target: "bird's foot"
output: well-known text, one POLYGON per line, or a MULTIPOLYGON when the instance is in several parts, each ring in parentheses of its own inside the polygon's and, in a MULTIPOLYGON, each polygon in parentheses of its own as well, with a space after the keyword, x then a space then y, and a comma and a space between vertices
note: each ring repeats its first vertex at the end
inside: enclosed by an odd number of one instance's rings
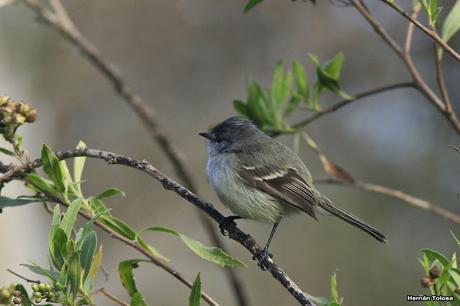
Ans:
POLYGON ((227 230, 227 229, 233 226, 236 226, 236 224, 234 220, 241 219, 243 218, 239 216, 228 216, 224 218, 224 219, 219 225, 220 230, 223 236, 228 236, 229 234, 227 230))
POLYGON ((262 251, 253 256, 253 260, 257 260, 257 265, 264 271, 265 271, 269 268, 263 263, 270 258, 271 260, 273 257, 274 256, 270 253, 269 253, 267 249, 263 249, 262 251))

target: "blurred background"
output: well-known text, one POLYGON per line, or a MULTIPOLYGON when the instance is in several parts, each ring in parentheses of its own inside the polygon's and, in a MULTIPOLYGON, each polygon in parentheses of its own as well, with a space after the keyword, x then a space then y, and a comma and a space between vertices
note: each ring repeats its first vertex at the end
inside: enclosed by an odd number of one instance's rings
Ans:
MULTIPOLYGON (((246 82, 256 80, 268 88, 275 63, 281 58, 288 66, 294 59, 308 65, 311 77, 314 70, 306 55, 311 52, 326 60, 343 50, 346 58, 342 76, 343 89, 351 94, 377 87, 411 79, 401 62, 354 9, 334 6, 328 1, 320 1, 315 8, 311 3, 268 0, 248 14, 242 14, 245 1, 177 0, 139 1, 98 0, 94 1, 63 1, 69 13, 84 35, 95 44, 107 59, 117 64, 128 82, 156 111, 157 119, 182 151, 199 187, 199 194, 227 214, 208 184, 205 172, 206 154, 205 142, 196 134, 234 114, 232 100, 246 98, 246 82)), ((457 249, 449 231, 459 232, 459 225, 391 198, 341 186, 319 186, 320 190, 337 203, 381 230, 389 237, 388 247, 334 218, 322 218, 319 223, 304 215, 298 215, 281 224, 271 248, 276 260, 297 283, 310 294, 329 297, 329 277, 337 270, 338 286, 346 305, 399 305, 405 303, 406 295, 425 292, 420 285, 422 270, 418 261, 422 248, 433 248, 449 254, 457 249)), ((27 150, 36 158, 43 142, 58 150, 70 149, 82 139, 91 147, 120 153, 147 160, 169 176, 176 177, 171 166, 134 113, 114 91, 108 82, 76 49, 53 30, 36 22, 36 15, 20 4, 0 8, 0 94, 27 101, 39 110, 38 122, 21 128, 27 150)), ((350 171, 357 179, 400 189, 459 213, 460 157, 447 144, 460 144, 460 139, 447 122, 420 94, 411 89, 399 89, 360 101, 311 124, 307 129, 330 158, 350 171)), ((171 227, 205 243, 211 244, 198 219, 196 209, 173 193, 164 191, 159 183, 136 171, 89 159, 85 173, 85 195, 95 195, 107 187, 116 186, 126 191, 126 198, 111 198, 107 202, 114 214, 140 230, 149 226, 171 227)), ((47 265, 47 233, 51 219, 40 204, 5 210, 0 216, 0 285, 19 280, 7 272, 6 268, 33 277, 21 264, 31 260, 47 265)), ((221 268, 197 258, 177 238, 160 234, 148 234, 146 239, 172 260, 171 264, 191 280, 201 271, 203 289, 223 305, 237 305, 221 268)), ((252 305, 297 305, 296 301, 268 274, 261 271, 252 261, 249 253, 236 243, 225 239, 229 253, 247 263, 248 267, 239 271, 252 305)), ((146 264, 135 271, 139 286, 150 305, 186 305, 190 291, 156 266, 146 264)), ((109 281, 99 276, 99 285, 126 299, 127 295, 119 282, 117 267, 120 260, 140 257, 137 253, 100 232, 99 238, 105 248, 104 267, 109 273, 109 281)), ((431 41, 415 30, 413 53, 417 65, 430 83, 435 84, 431 41)), ((382 4, 369 3, 370 7, 399 42, 404 38, 406 21, 382 4)), ((445 55, 446 80, 453 102, 458 101, 459 63, 445 55)), ((324 178, 325 174, 315 154, 302 144, 300 154, 316 178, 324 178)), ((270 225, 241 221, 240 226, 252 234, 259 243, 265 243, 270 225)), ((25 190, 20 184, 9 184, 3 193, 14 197, 25 190)), ((339 100, 332 95, 320 101, 323 107, 339 100)), ((460 49, 458 34, 450 43, 456 50, 460 49)), ((292 136, 282 136, 281 141, 292 147, 292 136)), ((99 297, 97 305, 112 305, 111 301, 99 297)), ((304 118, 310 114, 300 112, 296 118, 304 118)))

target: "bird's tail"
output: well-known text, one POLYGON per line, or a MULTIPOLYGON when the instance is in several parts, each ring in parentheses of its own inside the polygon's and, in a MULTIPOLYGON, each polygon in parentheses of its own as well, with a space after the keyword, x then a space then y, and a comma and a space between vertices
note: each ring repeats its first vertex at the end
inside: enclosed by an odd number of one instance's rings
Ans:
POLYGON ((388 244, 386 237, 376 229, 371 226, 348 212, 339 208, 335 207, 330 200, 324 197, 320 204, 321 208, 345 221, 350 224, 364 231, 373 237, 377 240, 386 244, 388 244))

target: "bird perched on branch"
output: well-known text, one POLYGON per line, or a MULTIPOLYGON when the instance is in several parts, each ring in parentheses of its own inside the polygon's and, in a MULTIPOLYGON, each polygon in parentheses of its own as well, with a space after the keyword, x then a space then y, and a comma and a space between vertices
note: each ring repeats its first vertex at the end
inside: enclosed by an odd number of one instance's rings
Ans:
POLYGON ((267 258, 269 245, 282 218, 296 212, 305 212, 317 221, 319 215, 333 215, 364 231, 379 241, 387 243, 385 236, 376 229, 344 210, 335 206, 327 197, 323 195, 313 186, 310 172, 297 154, 287 147, 267 135, 256 127, 250 120, 239 117, 232 117, 216 125, 210 132, 205 132, 198 134, 208 140, 208 160, 206 169, 210 183, 221 201, 236 215, 227 217, 221 225, 222 233, 237 219, 249 219, 273 223, 272 229, 267 242, 263 250, 254 257, 264 269, 263 263, 267 258))

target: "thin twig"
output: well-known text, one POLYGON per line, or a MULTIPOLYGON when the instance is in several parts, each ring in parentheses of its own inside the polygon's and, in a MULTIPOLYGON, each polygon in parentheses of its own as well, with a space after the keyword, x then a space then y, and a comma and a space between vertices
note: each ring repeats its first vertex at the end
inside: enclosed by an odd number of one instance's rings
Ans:
MULTIPOLYGON (((84 156, 91 158, 95 158, 104 160, 110 164, 116 164, 125 166, 136 169, 145 173, 161 183, 164 189, 174 192, 201 210, 219 224, 222 224, 225 220, 225 216, 220 213, 211 203, 202 199, 186 188, 165 175, 145 160, 139 160, 129 157, 105 151, 86 148, 78 148, 73 150, 56 152, 56 156, 61 160, 84 156)), ((302 305, 307 306, 316 305, 310 298, 308 294, 304 293, 298 285, 284 272, 282 268, 275 263, 272 258, 268 257, 261 262, 272 275, 282 286, 286 288, 291 295, 302 305)), ((235 224, 227 228, 228 236, 242 245, 253 255, 258 254, 263 250, 250 235, 240 230, 235 224)), ((23 175, 24 172, 40 167, 42 163, 41 159, 37 159, 20 167, 16 171, 17 175, 23 175)), ((137 245, 137 243, 115 234, 114 235, 119 239, 137 249, 150 259, 155 258, 150 253, 137 245)), ((170 268, 160 261, 157 263, 164 266, 165 271, 170 268)), ((104 224, 101 224, 100 228, 104 229, 104 224)), ((86 215, 87 219, 92 216, 86 215)), ((95 224, 99 223, 96 219, 95 224)))
POLYGON ((422 77, 415 65, 409 53, 405 53, 392 37, 386 31, 372 14, 364 5, 361 0, 351 0, 352 3, 361 15, 365 18, 375 31, 394 51, 404 62, 408 71, 411 75, 418 89, 432 105, 434 105, 449 122, 458 134, 460 134, 460 122, 456 115, 452 112, 447 112, 446 107, 442 100, 435 94, 422 77))
POLYGON ((460 224, 460 215, 454 213, 439 206, 433 204, 428 201, 408 194, 402 191, 379 185, 358 181, 354 177, 353 175, 346 171, 341 167, 331 162, 318 145, 308 134, 304 133, 302 136, 309 147, 317 154, 321 161, 325 172, 334 177, 320 180, 315 180, 315 183, 333 184, 356 187, 367 191, 381 194, 398 199, 405 203, 418 208, 429 211, 457 224, 460 224))
POLYGON ((450 147, 459 153, 460 153, 460 148, 456 146, 452 145, 449 145, 449 147, 450 147))
POLYGON ((105 289, 103 288, 100 289, 93 292, 93 294, 96 294, 101 293, 119 305, 124 306, 130 306, 130 304, 117 297, 105 289))
MULTIPOLYGON (((93 220, 94 224, 108 234, 113 238, 122 242, 138 251, 148 258, 153 264, 161 268, 170 274, 188 287, 192 289, 193 284, 182 276, 179 272, 145 249, 138 244, 136 240, 131 240, 121 235, 114 231, 106 225, 98 220, 94 220, 91 215, 81 210, 80 210, 78 214, 87 220, 93 220)), ((202 291, 201 298, 206 301, 209 305, 214 306, 218 306, 220 305, 209 296, 209 295, 202 291)), ((68 206, 68 203, 63 202, 61 199, 58 199, 44 192, 44 193, 50 200, 66 207, 68 206)), ((48 205, 44 206, 51 215, 53 213, 51 209, 48 205)))
POLYGON ((358 188, 367 191, 385 195, 391 197, 401 200, 402 202, 421 209, 431 212, 440 216, 456 224, 460 224, 460 215, 454 213, 450 211, 439 206, 435 205, 428 201, 414 196, 399 190, 375 184, 358 181, 351 183, 336 179, 332 178, 327 179, 315 180, 315 184, 332 184, 346 186, 350 186, 358 188))
POLYGON ((415 88, 414 82, 405 82, 403 83, 399 83, 380 87, 376 88, 353 95, 353 99, 346 99, 336 103, 320 112, 317 113, 309 118, 308 118, 293 125, 292 128, 297 129, 304 127, 316 120, 332 112, 334 112, 341 108, 350 104, 366 97, 378 94, 384 92, 397 89, 410 87, 415 88))
POLYGON ((33 280, 25 277, 9 269, 6 269, 6 271, 22 279, 27 282, 31 283, 35 283, 39 284, 42 282, 38 280, 33 280))
MULTIPOLYGON (((413 39, 414 27, 414 23, 409 22, 408 24, 405 42, 405 46, 404 51, 407 54, 409 54, 411 49, 413 39)), ((414 19, 416 19, 422 7, 420 2, 418 2, 413 8, 413 10, 411 16, 414 19)))
POLYGON ((426 27, 417 20, 413 18, 393 1, 389 0, 379 0, 386 4, 400 14, 410 22, 414 24, 418 28, 433 39, 436 42, 448 53, 455 59, 460 62, 460 54, 453 49, 437 34, 437 32, 430 29, 426 27))
MULTIPOLYGON (((141 120, 151 136, 157 143, 170 161, 180 181, 190 190, 194 192, 197 190, 189 171, 182 159, 182 155, 174 146, 170 139, 159 125, 156 118, 154 109, 150 106, 136 93, 132 90, 113 64, 103 58, 98 49, 85 37, 81 33, 75 25, 59 0, 51 0, 51 5, 55 12, 54 14, 36 0, 24 0, 25 3, 48 25, 56 29, 64 37, 77 47, 82 53, 113 85, 116 91, 135 112, 141 120)), ((224 269, 225 274, 229 280, 237 300, 239 306, 248 306, 248 298, 241 281, 235 270, 229 269, 224 269)), ((200 220, 212 242, 218 247, 225 249, 224 244, 212 223, 204 214, 200 213, 199 216, 200 220)))

